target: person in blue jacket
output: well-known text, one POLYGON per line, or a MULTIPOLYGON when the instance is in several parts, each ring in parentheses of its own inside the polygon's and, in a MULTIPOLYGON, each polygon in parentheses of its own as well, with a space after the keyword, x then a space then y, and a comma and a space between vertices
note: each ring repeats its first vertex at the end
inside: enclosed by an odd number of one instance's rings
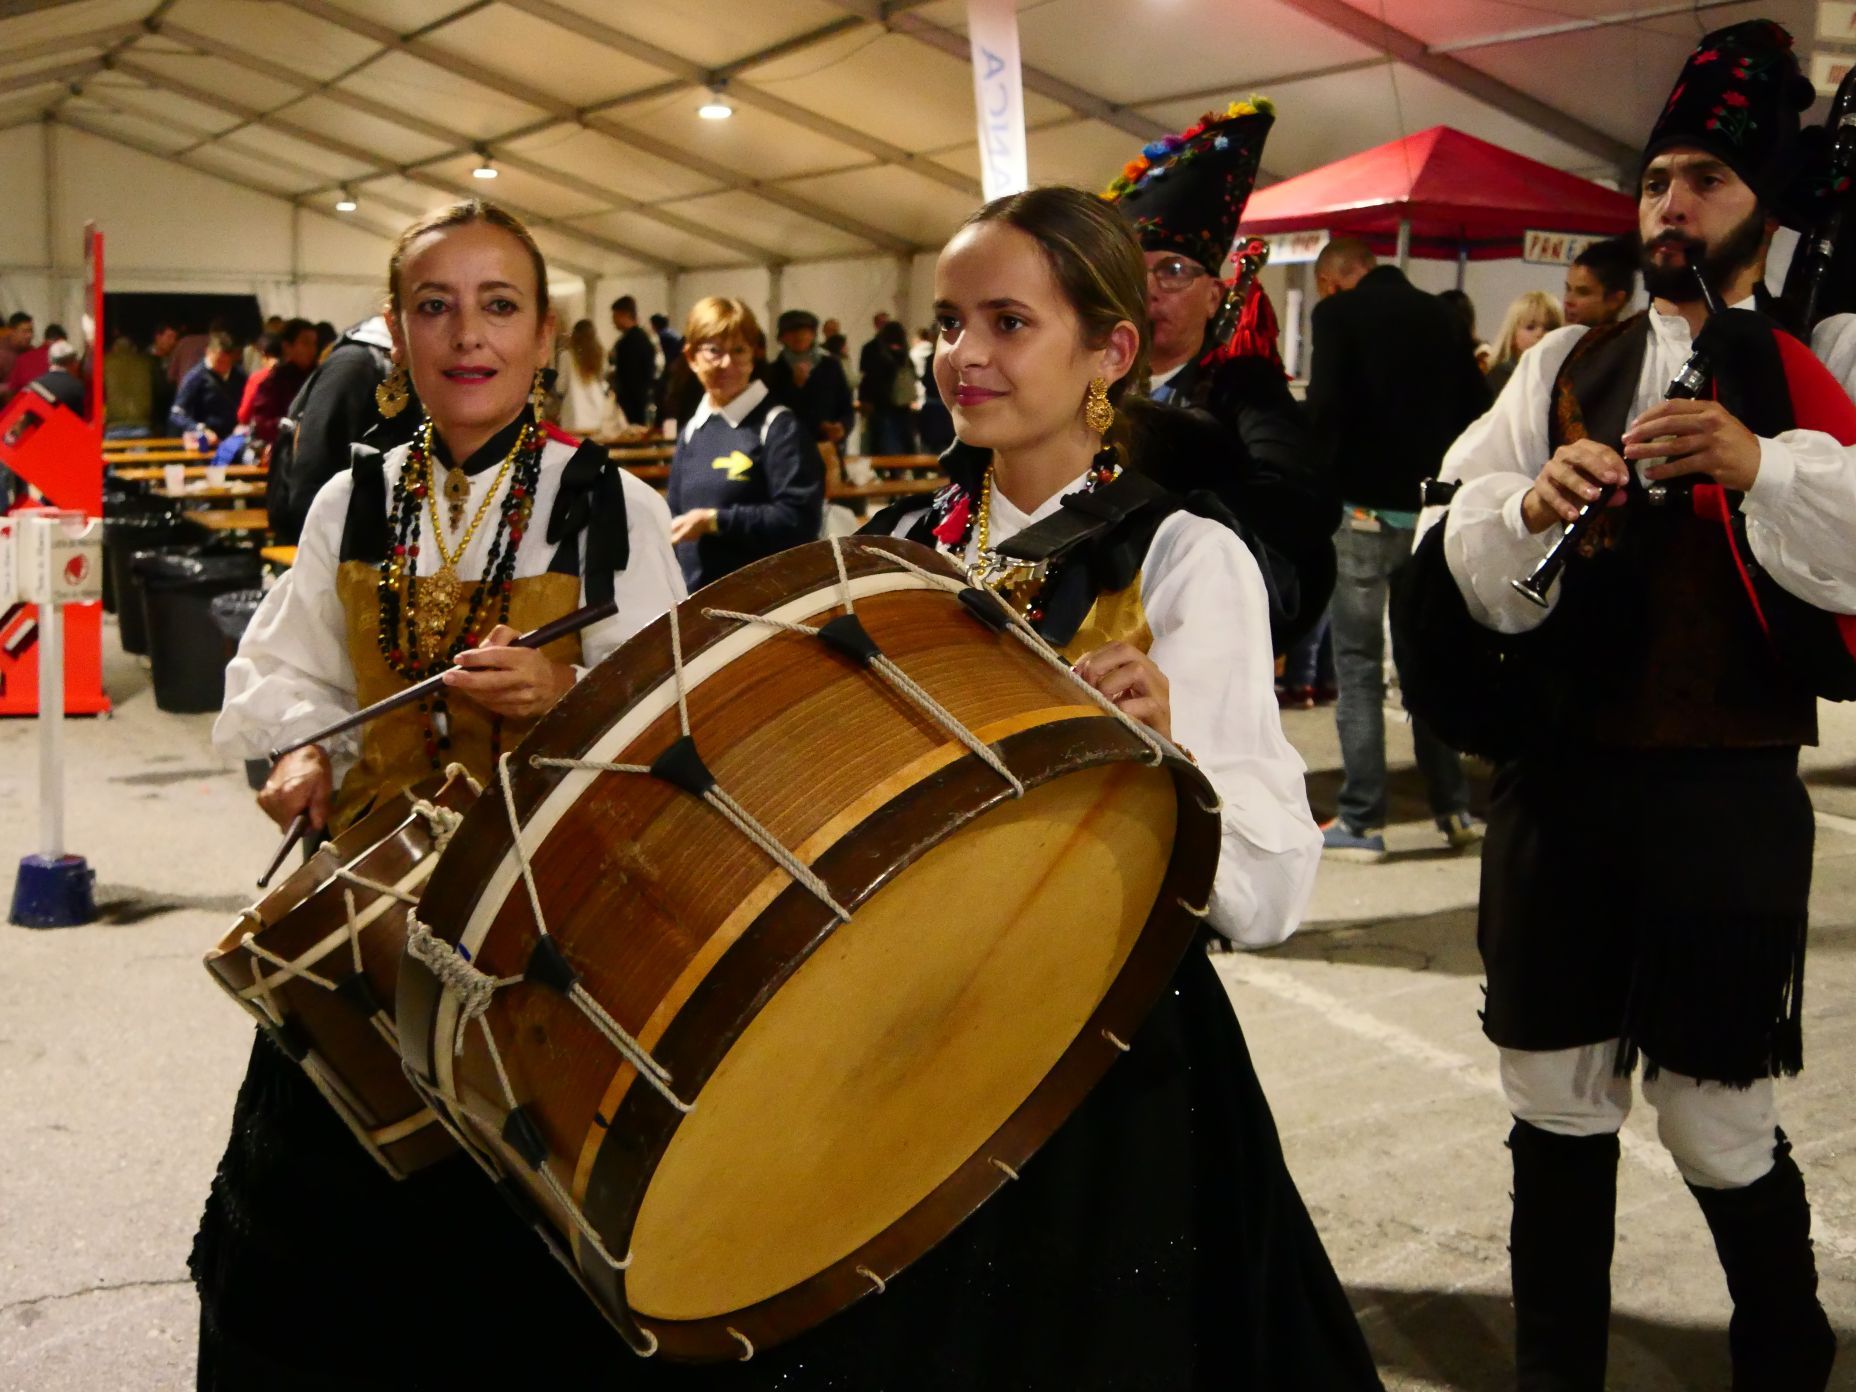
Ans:
POLYGON ((824 499, 823 467, 816 446, 805 426, 790 409, 775 402, 767 385, 755 375, 764 353, 764 336, 753 313, 740 300, 711 296, 694 305, 686 326, 683 353, 704 390, 704 398, 683 430, 669 470, 668 501, 673 517, 671 535, 688 588, 692 591, 761 558, 820 537, 824 499))

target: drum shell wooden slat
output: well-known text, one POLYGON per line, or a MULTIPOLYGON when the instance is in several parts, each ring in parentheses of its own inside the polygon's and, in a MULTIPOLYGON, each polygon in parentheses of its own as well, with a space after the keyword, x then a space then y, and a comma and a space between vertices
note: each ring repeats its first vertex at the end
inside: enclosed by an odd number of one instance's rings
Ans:
MULTIPOLYGON (((601 773, 529 853, 550 929, 592 994, 669 1069, 681 1096, 693 1097, 757 1013, 832 931, 835 919, 708 807, 657 779, 601 773)), ((1004 781, 856 663, 813 639, 779 634, 751 648, 688 694, 696 740, 720 784, 855 908, 951 832, 1011 797, 1004 781)), ((517 1094, 537 1119, 560 1175, 618 1255, 649 1180, 677 1126, 677 1113, 622 1065, 601 1035, 559 994, 528 984, 501 991, 487 1014, 517 1094)), ((859 599, 856 609, 885 652, 1034 785, 1103 764, 1142 762, 1148 747, 1012 638, 992 636, 948 596, 913 588, 859 599)), ((894 1273, 950 1229, 1004 1178, 984 1161, 946 1179, 903 1223, 784 1294, 717 1320, 644 1321, 672 1357, 715 1358, 739 1353, 729 1325, 761 1344, 791 1336, 872 1287, 857 1265, 894 1273)), ((457 835, 427 890, 419 915, 442 937, 457 939, 474 912, 491 916, 476 945, 476 966, 493 976, 520 976, 535 938, 527 897, 518 882, 492 913, 479 904, 511 842, 500 788, 491 788, 457 835)), ((525 825, 565 774, 528 765, 530 753, 580 758, 671 670, 667 621, 659 620, 627 645, 625 661, 604 663, 534 731, 510 765, 518 817, 525 825)), ((710 587, 681 611, 686 666, 741 626, 700 616, 702 606, 763 613, 805 591, 836 588, 823 547, 805 548, 710 587)), ((1035 1095, 1001 1127, 987 1153, 1010 1165, 1029 1156, 1115 1057, 1094 1019, 1035 1095)), ((1100 1015, 1123 1037, 1133 1032, 1195 930, 1183 909, 1157 909, 1100 1015)), ((1216 856, 1217 824, 1202 777, 1178 763, 1178 838, 1160 898, 1203 902, 1216 856)), ((401 982, 402 1047, 416 1072, 436 1076, 438 997, 432 977, 414 964, 401 982)), ((504 1107, 495 1073, 473 1030, 451 1065, 455 1087, 480 1129, 494 1133, 504 1107)), ((679 734, 674 704, 629 740, 615 761, 647 764, 679 734)), ((618 1280, 586 1252, 581 1271, 603 1309, 623 1326, 632 1317, 618 1280)), ((849 551, 852 578, 884 574, 886 563, 849 551)), ((572 1232, 570 1218, 530 1186, 561 1232, 572 1232)), ((823 596, 811 624, 840 612, 823 596)), ((505 1148, 498 1151, 505 1168, 524 1168, 505 1148)))

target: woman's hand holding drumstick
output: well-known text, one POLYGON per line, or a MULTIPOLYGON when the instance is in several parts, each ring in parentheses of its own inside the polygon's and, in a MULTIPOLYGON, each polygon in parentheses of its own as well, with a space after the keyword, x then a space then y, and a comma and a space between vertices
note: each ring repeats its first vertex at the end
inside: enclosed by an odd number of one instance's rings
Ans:
POLYGON ((477 647, 459 653, 454 667, 444 673, 444 685, 453 692, 466 696, 495 716, 518 719, 534 719, 546 713, 576 682, 572 666, 551 660, 536 648, 510 646, 521 635, 509 625, 496 625, 477 647))

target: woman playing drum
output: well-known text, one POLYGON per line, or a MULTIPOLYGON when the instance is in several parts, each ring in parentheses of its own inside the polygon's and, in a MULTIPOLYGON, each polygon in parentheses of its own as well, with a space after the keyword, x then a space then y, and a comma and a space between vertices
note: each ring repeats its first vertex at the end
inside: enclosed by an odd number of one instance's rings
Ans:
MULTIPOLYGON (((401 708, 349 734, 283 756, 258 799, 280 826, 305 812, 311 827, 339 832, 379 801, 455 762, 487 782, 499 751, 511 748, 585 669, 684 596, 662 500, 597 449, 549 432, 534 416, 529 395, 555 337, 544 259, 522 223, 497 206, 469 200, 425 217, 401 234, 389 263, 389 318, 396 368, 379 393, 383 412, 404 406, 408 377, 428 415, 411 442, 384 455, 357 447, 352 468, 320 490, 306 521, 296 564, 261 605, 227 674, 227 701, 214 733, 219 748, 249 758, 289 743, 454 663, 440 697, 401 708), (611 598, 617 613, 541 650, 509 646, 518 633, 611 598)), ((461 1154, 397 1186, 358 1145, 293 1062, 260 1038, 235 1110, 233 1134, 206 1208, 192 1263, 202 1297, 201 1387, 359 1386, 432 1364, 408 1338, 426 1297, 439 1310, 484 1259, 503 1251, 518 1268, 546 1261, 534 1239, 511 1220, 465 1239, 445 1219, 459 1192, 483 1186, 461 1154), (405 1346, 406 1363, 356 1368, 352 1352, 405 1346), (431 1268, 411 1293, 397 1277, 410 1249, 424 1252, 431 1268)))
MULTIPOLYGON (((869 528, 939 546, 1015 606, 1122 710, 1188 748, 1223 799, 1223 845, 1207 921, 1218 933, 1252 946, 1282 941, 1301 920, 1320 849, 1303 788, 1303 765, 1282 734, 1273 693, 1267 601, 1259 569, 1216 502, 1195 498, 1189 507, 1118 476, 1143 471, 1152 442, 1193 439, 1185 413, 1122 397, 1145 372, 1144 263, 1134 240, 1113 209, 1078 191, 1048 187, 994 201, 974 215, 943 250, 936 272, 936 380, 960 439, 942 460, 954 482, 925 510, 908 504, 878 515, 869 528), (1032 570, 999 553, 1020 532, 1061 514, 1086 519, 1118 515, 1032 570), (1091 492, 1091 510, 1063 505, 1091 492)), ((952 1237, 894 1282, 882 1312, 866 1301, 814 1336, 821 1342, 849 1341, 852 1322, 887 1317, 892 1330, 906 1301, 925 1332, 938 1301, 943 1323, 916 1349, 888 1348, 872 1365, 898 1369, 884 1387, 1354 1389, 1380 1386, 1351 1310, 1286 1168, 1271 1116, 1225 992, 1203 951, 1190 951, 1130 1049, 1028 1166, 952 1237)))

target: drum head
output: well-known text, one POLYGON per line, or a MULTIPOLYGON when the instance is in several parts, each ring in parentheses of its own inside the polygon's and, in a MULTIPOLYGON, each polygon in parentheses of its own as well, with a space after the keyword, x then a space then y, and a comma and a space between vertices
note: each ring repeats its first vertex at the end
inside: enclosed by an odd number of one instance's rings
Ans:
POLYGON ((653 1173, 634 1228, 626 1294, 638 1315, 661 1320, 693 1320, 728 1314, 792 1289, 889 1229, 979 1151, 1045 1079, 1112 987, 1149 918, 1174 850, 1178 792, 1167 769, 1118 762, 1057 778, 993 809, 919 858, 865 904, 764 1004, 707 1082, 653 1173))

